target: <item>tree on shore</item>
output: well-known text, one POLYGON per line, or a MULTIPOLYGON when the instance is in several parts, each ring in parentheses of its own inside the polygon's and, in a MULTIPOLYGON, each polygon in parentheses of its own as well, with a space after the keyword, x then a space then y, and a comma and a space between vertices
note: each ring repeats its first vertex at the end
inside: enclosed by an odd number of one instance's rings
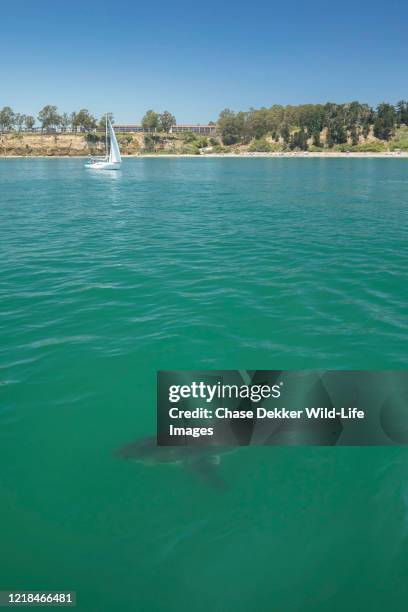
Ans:
MULTIPOLYGON (((223 144, 227 145, 256 143, 273 140, 283 142, 286 147, 301 148, 312 142, 315 147, 325 146, 329 148, 338 145, 346 145, 357 146, 369 137, 371 130, 378 139, 388 141, 395 136, 396 130, 408 125, 408 100, 400 100, 395 105, 383 102, 375 109, 364 103, 356 101, 340 104, 329 102, 325 104, 283 105, 274 105, 257 109, 251 108, 247 111, 235 112, 227 108, 220 112, 216 127, 223 144)), ((77 112, 59 114, 56 106, 47 105, 37 114, 42 131, 52 128, 72 126, 87 131, 94 130, 97 124, 95 119, 86 108, 77 112)), ((0 111, 0 131, 21 130, 24 125, 27 130, 33 129, 35 122, 34 117, 14 112, 10 106, 5 106, 0 111)), ((158 113, 151 109, 143 115, 142 126, 147 131, 169 132, 176 119, 169 111, 158 113)), ((97 126, 105 129, 105 114, 97 126)), ((108 114, 112 124, 114 115, 108 114)))
POLYGON ((324 129, 326 135, 324 144, 328 147, 350 143, 355 146, 359 143, 361 135, 366 140, 374 123, 374 132, 377 137, 386 140, 391 138, 396 128, 403 124, 408 125, 408 102, 400 100, 395 107, 389 104, 382 104, 375 110, 367 104, 356 101, 340 104, 329 102, 325 104, 286 105, 274 105, 269 108, 264 107, 236 113, 226 108, 220 113, 217 124, 218 130, 224 144, 246 143, 270 136, 278 142, 280 137, 286 146, 303 147, 303 130, 308 140, 312 139, 314 146, 322 146, 321 135, 324 129))
POLYGON ((24 114, 16 113, 14 117, 14 124, 17 128, 20 133, 21 131, 26 119, 26 117, 24 114))
POLYGON ((281 127, 280 134, 285 144, 288 144, 290 140, 290 132, 289 127, 286 122, 281 127))
POLYGON ((155 130, 153 131, 169 132, 172 126, 176 124, 176 119, 174 115, 168 111, 163 111, 162 113, 158 113, 151 109, 149 109, 145 114, 142 119, 141 124, 144 129, 150 131, 155 130))
POLYGON ((59 114, 56 106, 51 105, 47 105, 38 113, 38 120, 41 125, 41 130, 58 127, 61 123, 61 118, 59 114))
POLYGON ((80 128, 81 130, 88 131, 95 129, 96 125, 96 121, 94 117, 90 113, 87 109, 82 109, 76 113, 75 113, 72 119, 72 128, 80 128))
POLYGON ((374 123, 374 134, 377 138, 389 141, 393 134, 394 128, 396 123, 397 115, 395 108, 391 105, 386 103, 381 103, 377 108, 376 117, 374 123))
POLYGON ((398 102, 397 101, 396 107, 398 126, 399 127, 400 127, 402 123, 408 125, 408 101, 402 100, 398 102))
POLYGON ((146 130, 157 130, 159 127, 159 114, 154 111, 150 108, 145 114, 142 119, 141 123, 142 127, 146 130))
POLYGON ((354 124, 351 128, 350 132, 351 142, 352 145, 355 146, 359 143, 359 135, 357 129, 355 125, 354 124))
POLYGON ((69 113, 64 112, 61 116, 61 127, 65 130, 70 126, 72 125, 71 120, 71 115, 67 114, 69 113))
POLYGON ((25 126, 26 130, 31 131, 34 127, 35 123, 35 119, 33 116, 29 115, 25 116, 25 126))
POLYGON ((236 116, 236 122, 238 123, 238 127, 243 133, 244 140, 247 135, 249 141, 251 138, 260 139, 270 132, 269 111, 265 108, 258 109, 260 110, 250 109, 246 116, 240 112, 236 116))
POLYGON ((290 145, 290 149, 295 150, 299 150, 304 151, 308 149, 307 136, 305 131, 303 127, 302 129, 294 133, 291 137, 289 147, 290 145))
POLYGON ((171 127, 176 124, 176 120, 175 116, 168 111, 165 111, 159 115, 159 129, 160 131, 169 132, 171 127))
POLYGON ((113 113, 105 113, 100 119, 97 127, 100 129, 105 130, 106 124, 106 117, 112 123, 110 124, 114 124, 114 117, 113 113))
POLYGON ((239 121, 235 113, 228 108, 221 111, 217 124, 218 132, 220 134, 223 144, 228 145, 236 144, 242 139, 244 138, 244 132, 242 122, 239 121))
POLYGON ((347 142, 347 133, 345 128, 339 118, 334 119, 328 127, 327 134, 327 143, 329 147, 338 144, 343 144, 347 142))
POLYGON ((312 139, 312 144, 316 147, 320 148, 322 146, 320 134, 320 130, 316 129, 313 133, 312 135, 313 141, 312 139))
POLYGON ((15 115, 11 107, 5 105, 0 112, 0 132, 11 130, 14 124, 15 115))

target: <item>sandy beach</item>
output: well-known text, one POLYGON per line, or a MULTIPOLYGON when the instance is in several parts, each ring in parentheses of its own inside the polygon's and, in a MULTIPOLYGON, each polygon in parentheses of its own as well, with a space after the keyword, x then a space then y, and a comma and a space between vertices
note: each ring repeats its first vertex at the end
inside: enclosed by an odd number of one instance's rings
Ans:
POLYGON ((126 157, 185 157, 200 158, 204 157, 219 158, 296 158, 355 158, 393 158, 408 157, 408 152, 342 152, 334 151, 308 152, 300 151, 298 152, 263 152, 252 153, 248 152, 238 153, 211 153, 199 155, 173 154, 152 154, 130 155, 126 157))
MULTIPOLYGON (((212 153, 196 155, 194 154, 162 154, 150 153, 130 155, 123 155, 123 159, 130 158, 190 158, 194 159, 211 158, 359 158, 408 158, 408 152, 339 152, 335 151, 307 152, 300 151, 298 152, 265 152, 251 153, 247 152, 239 153, 212 153)), ((62 158, 73 159, 77 158, 87 159, 90 155, 0 155, 0 159, 58 159, 62 158)))

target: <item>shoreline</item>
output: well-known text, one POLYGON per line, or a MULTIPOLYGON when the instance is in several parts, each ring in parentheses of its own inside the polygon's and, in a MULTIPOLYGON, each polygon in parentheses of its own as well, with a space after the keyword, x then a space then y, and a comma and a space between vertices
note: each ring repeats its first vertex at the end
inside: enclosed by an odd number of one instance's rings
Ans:
MULTIPOLYGON (((132 154, 122 156, 122 160, 129 158, 191 158, 195 159, 212 158, 395 158, 408 158, 408 151, 397 152, 344 152, 336 151, 314 152, 300 151, 298 152, 267 152, 249 153, 245 152, 241 153, 212 153, 196 155, 197 154, 176 154, 172 153, 166 154, 149 153, 141 154, 132 154)), ((90 155, 0 155, 0 159, 87 159, 90 155)))

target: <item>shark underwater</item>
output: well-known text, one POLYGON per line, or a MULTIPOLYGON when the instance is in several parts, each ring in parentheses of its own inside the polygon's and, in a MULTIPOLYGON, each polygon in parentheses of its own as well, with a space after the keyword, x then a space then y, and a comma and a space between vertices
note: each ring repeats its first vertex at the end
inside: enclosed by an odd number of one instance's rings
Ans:
POLYGON ((190 472, 203 483, 214 489, 221 491, 227 490, 229 486, 219 473, 219 466, 221 462, 221 455, 234 451, 234 448, 210 446, 203 447, 183 446, 158 446, 156 436, 152 437, 141 438, 126 444, 119 448, 115 453, 116 456, 123 459, 130 460, 147 465, 157 465, 162 464, 177 465, 185 469, 190 472))

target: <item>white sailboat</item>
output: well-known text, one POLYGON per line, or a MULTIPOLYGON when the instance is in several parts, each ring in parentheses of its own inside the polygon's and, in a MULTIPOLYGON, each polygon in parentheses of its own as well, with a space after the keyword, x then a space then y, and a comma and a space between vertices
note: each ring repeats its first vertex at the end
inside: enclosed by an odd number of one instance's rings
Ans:
POLYGON ((115 170, 120 168, 121 164, 121 156, 119 147, 113 127, 107 115, 106 116, 106 154, 104 158, 91 158, 85 165, 86 168, 98 170, 104 169, 105 170, 115 170), (108 132, 110 141, 109 154, 108 151, 108 132))

